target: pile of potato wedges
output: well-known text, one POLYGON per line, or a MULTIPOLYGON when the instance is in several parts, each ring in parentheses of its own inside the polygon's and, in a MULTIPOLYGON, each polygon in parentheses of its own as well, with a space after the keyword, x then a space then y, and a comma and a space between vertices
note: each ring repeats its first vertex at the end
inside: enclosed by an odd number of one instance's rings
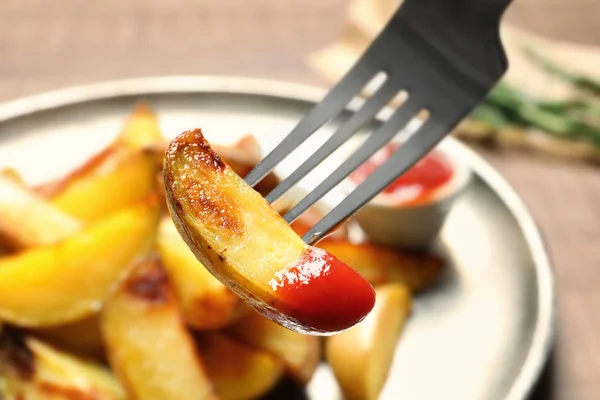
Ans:
MULTIPOLYGON (((364 322, 340 334, 325 338, 295 333, 257 314, 226 288, 203 267, 176 231, 166 208, 161 164, 168 141, 163 136, 156 116, 148 106, 140 103, 126 120, 118 137, 105 149, 60 179, 34 187, 27 185, 16 170, 0 170, 0 400, 192 400, 247 400, 265 397, 283 378, 294 380, 300 388, 308 383, 320 362, 330 363, 346 399, 376 399, 387 377, 396 342, 410 313, 413 295, 434 283, 445 266, 441 259, 429 254, 410 254, 369 243, 351 243, 342 229, 319 244, 362 274, 377 290, 377 304, 364 322)), ((254 137, 248 135, 232 146, 212 146, 227 164, 244 177, 262 157, 254 137)), ((300 235, 307 230, 316 211, 312 210, 292 225, 300 235)), ((256 190, 264 194, 278 182, 274 175, 264 180, 256 190)))

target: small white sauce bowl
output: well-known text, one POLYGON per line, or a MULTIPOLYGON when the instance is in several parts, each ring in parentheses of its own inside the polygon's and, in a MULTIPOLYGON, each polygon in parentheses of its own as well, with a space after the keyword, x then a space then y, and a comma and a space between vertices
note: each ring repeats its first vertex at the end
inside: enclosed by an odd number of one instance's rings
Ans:
MULTIPOLYGON (((455 143, 449 139, 443 139, 434 149, 449 165, 453 172, 452 178, 440 187, 424 202, 417 204, 403 204, 393 195, 380 194, 359 210, 351 220, 358 223, 362 229, 356 237, 359 241, 366 234, 370 241, 393 247, 418 250, 427 248, 436 239, 456 200, 471 181, 472 169, 461 160, 455 143)), ((356 137, 350 140, 305 177, 285 195, 297 202, 313 189, 351 154, 365 139, 356 137)), ((322 135, 314 135, 301 145, 275 168, 275 173, 281 177, 289 176, 302 162, 320 146, 319 142, 329 135, 324 131, 322 135)), ((358 185, 347 177, 335 188, 327 194, 315 205, 325 213, 329 211, 342 201, 358 185)), ((257 136, 264 157, 294 126, 278 126, 265 135, 257 136)), ((412 133, 421 123, 416 123, 405 128, 406 133, 412 133)), ((392 142, 401 143, 400 134, 392 142)))
MULTIPOLYGON (((447 161, 452 173, 450 180, 437 188, 422 202, 416 203, 404 202, 395 195, 382 193, 374 198, 355 214, 354 219, 360 226, 370 241, 393 247, 416 250, 427 248, 436 238, 442 228, 455 201, 470 183, 471 169, 457 157, 445 143, 441 142, 434 150, 443 160, 447 161)), ((354 189, 357 185, 348 178, 344 185, 349 189, 354 189)))

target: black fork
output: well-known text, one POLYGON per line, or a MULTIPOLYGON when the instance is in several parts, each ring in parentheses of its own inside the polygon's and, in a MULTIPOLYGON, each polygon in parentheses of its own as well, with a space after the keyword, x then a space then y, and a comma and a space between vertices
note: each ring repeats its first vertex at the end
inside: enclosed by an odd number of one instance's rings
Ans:
POLYGON ((405 0, 383 30, 352 68, 333 88, 261 162, 244 178, 249 185, 255 186, 285 158, 322 126, 345 110, 348 104, 374 76, 383 72, 387 79, 377 90, 349 119, 345 121, 323 145, 266 197, 269 202, 275 201, 368 123, 400 92, 406 92, 406 100, 355 152, 284 216, 288 224, 292 222, 386 144, 421 111, 427 111, 427 119, 399 148, 391 157, 306 233, 302 240, 310 244, 315 243, 378 194, 425 155, 468 114, 472 111, 505 72, 508 64, 499 34, 501 16, 512 0, 405 0))

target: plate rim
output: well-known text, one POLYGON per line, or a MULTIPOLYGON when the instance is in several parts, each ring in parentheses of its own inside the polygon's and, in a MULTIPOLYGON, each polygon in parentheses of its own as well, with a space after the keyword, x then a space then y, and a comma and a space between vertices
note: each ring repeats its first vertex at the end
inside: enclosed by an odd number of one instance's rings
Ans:
MULTIPOLYGON (((328 90, 318 86, 269 79, 228 76, 202 75, 179 75, 121 79, 81 85, 36 94, 0 103, 0 123, 34 113, 87 102, 127 96, 138 96, 176 93, 233 93, 277 97, 312 103, 318 103, 328 90)), ((514 217, 523 234, 535 265, 538 285, 538 311, 532 341, 520 370, 510 387, 506 399, 523 399, 530 395, 538 380, 551 352, 555 337, 556 307, 557 302, 553 269, 549 253, 543 235, 528 208, 514 189, 493 167, 473 150, 451 136, 444 139, 452 149, 465 158, 476 174, 480 176, 502 201, 514 217)))

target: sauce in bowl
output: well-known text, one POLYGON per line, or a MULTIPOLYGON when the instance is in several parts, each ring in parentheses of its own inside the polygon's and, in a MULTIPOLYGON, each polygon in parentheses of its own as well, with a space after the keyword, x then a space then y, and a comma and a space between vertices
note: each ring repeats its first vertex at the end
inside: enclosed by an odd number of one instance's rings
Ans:
MULTIPOLYGON (((453 177, 454 171, 449 161, 444 158, 441 154, 433 150, 397 179, 381 193, 388 196, 393 196, 395 201, 404 205, 411 205, 422 204, 428 202, 437 190, 448 183, 453 177)), ((400 144, 392 143, 383 148, 370 159, 364 163, 349 176, 352 182, 358 185, 383 164, 398 148, 400 144)))

